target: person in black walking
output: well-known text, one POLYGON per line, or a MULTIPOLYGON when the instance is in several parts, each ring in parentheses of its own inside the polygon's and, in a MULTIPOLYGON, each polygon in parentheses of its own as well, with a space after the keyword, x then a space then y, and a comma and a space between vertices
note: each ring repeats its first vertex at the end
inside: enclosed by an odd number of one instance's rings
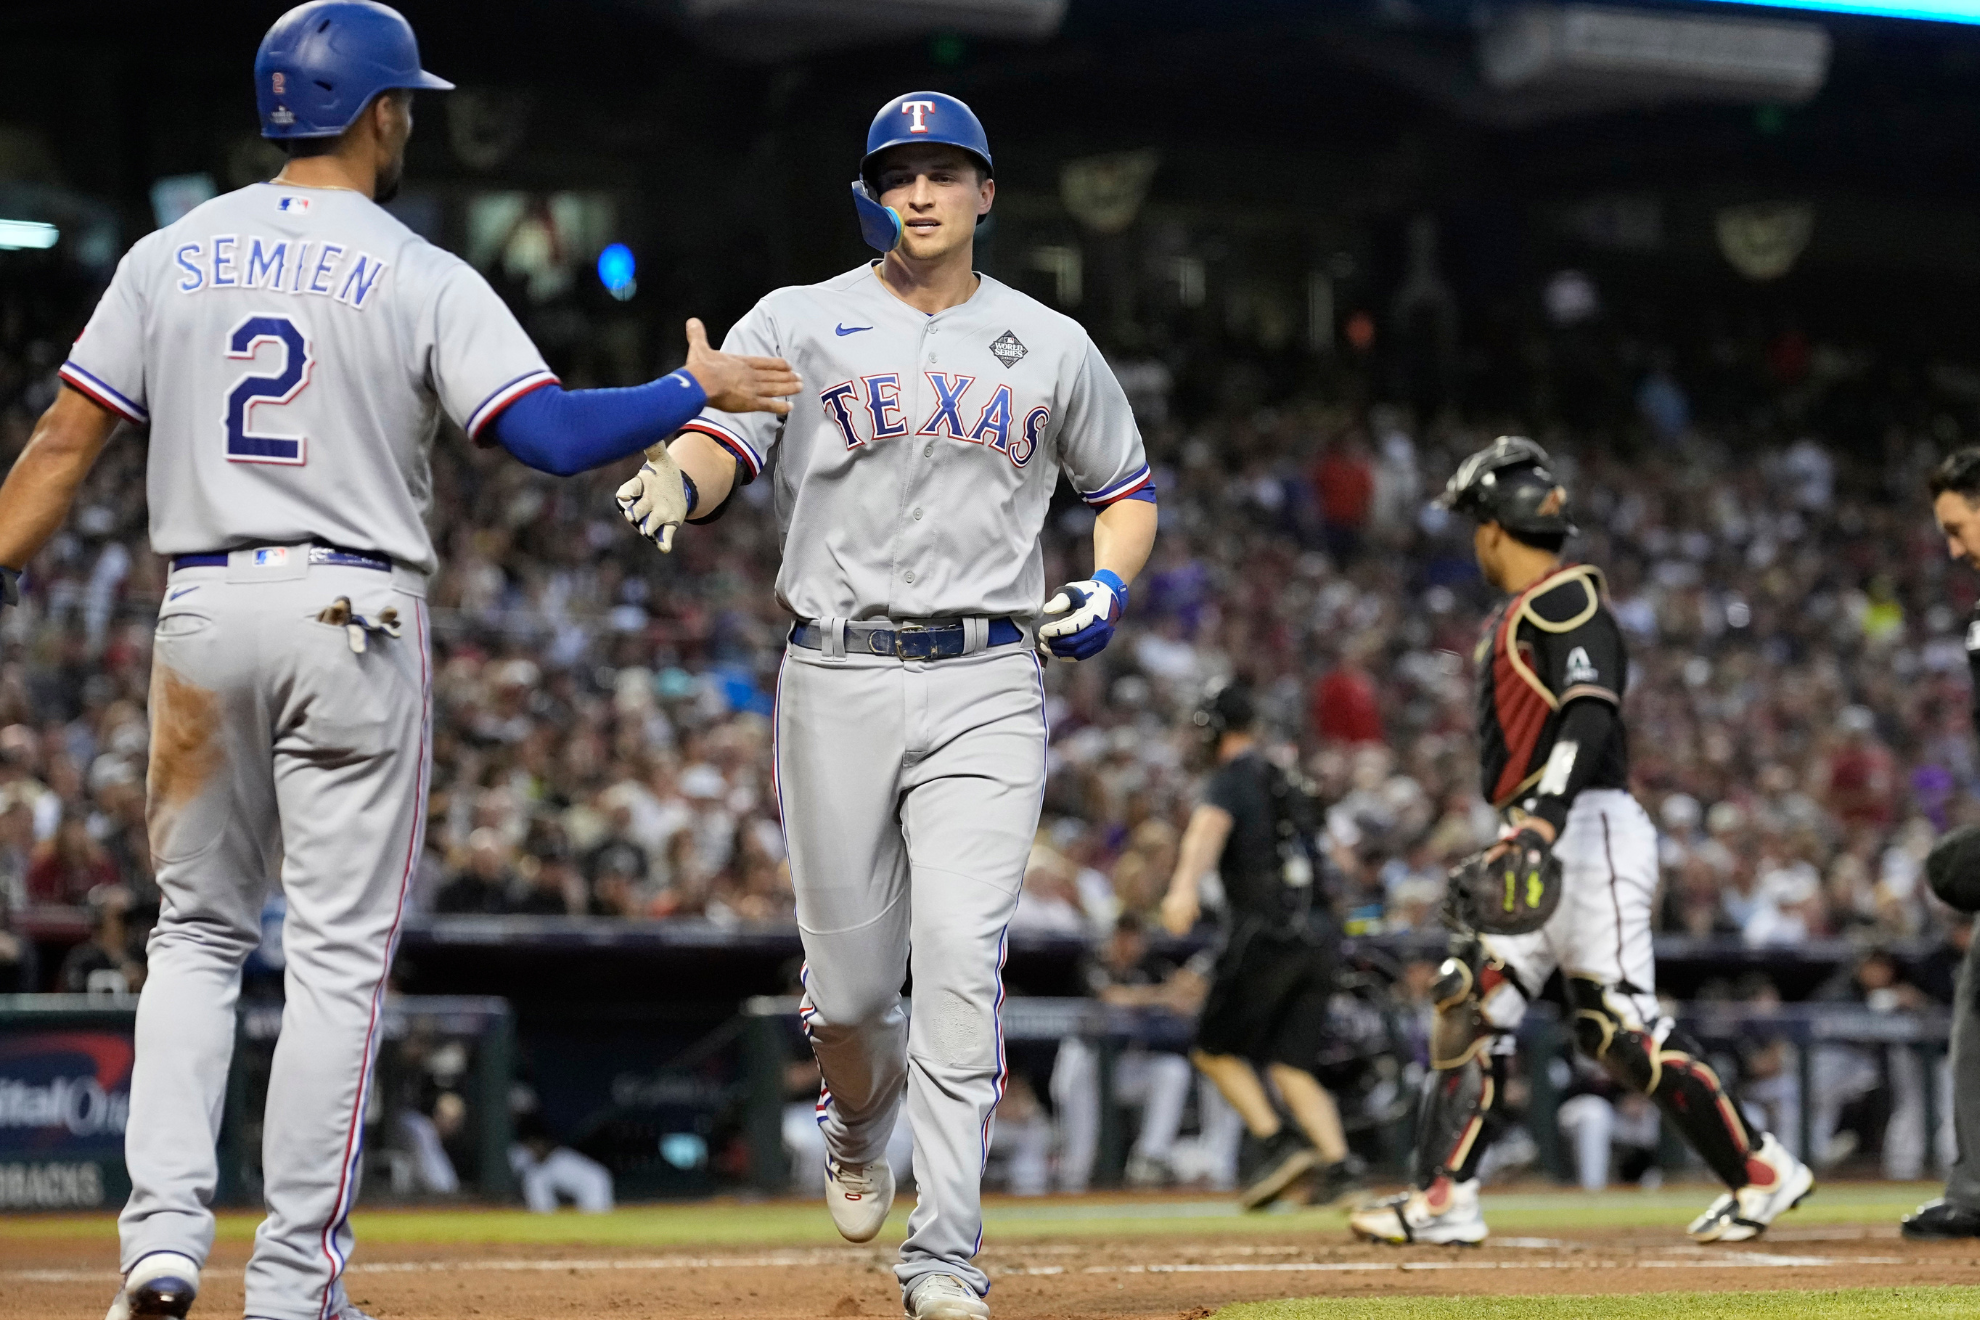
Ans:
POLYGON ((1304 785, 1265 757, 1257 739, 1254 702, 1245 687, 1232 683, 1216 688, 1192 716, 1213 766, 1185 831, 1162 913, 1165 928, 1178 935, 1191 931, 1201 915, 1200 883, 1214 868, 1222 889, 1229 922, 1190 1055, 1264 1145, 1264 1156, 1240 1193, 1243 1207, 1256 1210, 1283 1196, 1311 1172, 1319 1169, 1315 1202, 1337 1201, 1353 1184, 1338 1106, 1312 1072, 1322 1046, 1328 1002, 1335 987, 1339 937, 1337 923, 1320 885, 1313 847, 1318 812, 1304 785), (1295 1121, 1286 1124, 1266 1088, 1268 1078, 1295 1121))

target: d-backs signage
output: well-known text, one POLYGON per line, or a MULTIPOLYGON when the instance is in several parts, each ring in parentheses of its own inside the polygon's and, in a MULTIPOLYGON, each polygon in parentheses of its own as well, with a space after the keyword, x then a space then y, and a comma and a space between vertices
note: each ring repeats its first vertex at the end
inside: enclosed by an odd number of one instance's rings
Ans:
POLYGON ((120 1194, 123 1186, 123 1137, 128 1118, 133 1043, 128 1029, 67 1029, 0 1034, 0 1210, 98 1207, 120 1194))

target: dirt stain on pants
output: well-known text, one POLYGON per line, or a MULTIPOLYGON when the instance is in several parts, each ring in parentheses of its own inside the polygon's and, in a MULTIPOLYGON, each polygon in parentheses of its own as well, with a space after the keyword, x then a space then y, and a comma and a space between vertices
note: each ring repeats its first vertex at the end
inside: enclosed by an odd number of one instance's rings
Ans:
POLYGON ((147 825, 154 861, 195 850, 190 839, 175 848, 171 837, 185 806, 199 795, 221 762, 216 694, 188 681, 164 664, 154 662, 150 690, 151 740, 147 787, 147 825))

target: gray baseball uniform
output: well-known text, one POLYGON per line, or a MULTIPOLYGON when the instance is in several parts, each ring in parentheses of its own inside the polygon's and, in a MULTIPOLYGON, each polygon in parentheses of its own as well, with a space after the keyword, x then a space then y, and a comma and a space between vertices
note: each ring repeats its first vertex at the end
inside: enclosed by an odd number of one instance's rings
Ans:
POLYGON ((340 1311, 381 996, 424 827, 430 698, 424 593, 436 557, 426 530, 428 450, 442 411, 474 433, 523 392, 554 379, 504 304, 468 265, 423 241, 360 193, 260 184, 218 198, 138 242, 126 256, 60 374, 67 384, 150 431, 148 482, 153 548, 174 560, 156 636, 151 693, 150 831, 163 898, 139 1010, 126 1154, 134 1190, 120 1221, 123 1268, 161 1249, 204 1260, 212 1242, 216 1139, 233 1040, 240 965, 258 941, 263 894, 277 875, 288 899, 286 1005, 267 1100, 263 1162, 268 1210, 246 1274, 247 1313, 272 1320, 317 1320, 340 1311))
POLYGON ((833 1159, 859 1165, 882 1156, 904 1088, 914 1135, 918 1199, 897 1273, 905 1289, 926 1273, 953 1273, 983 1293, 989 1281, 971 1262, 981 1239, 980 1180, 1005 1071, 998 1015, 1004 942, 1041 810, 1047 739, 1040 668, 1029 642, 1046 594, 1039 535, 1060 471, 1097 508, 1144 487, 1150 476, 1130 406, 1109 368, 1079 325, 987 276, 969 301, 930 316, 904 304, 865 266, 820 284, 771 293, 729 333, 727 351, 784 356, 816 395, 784 417, 706 412, 690 425, 734 452, 746 480, 771 467, 784 549, 777 596, 810 629, 788 649, 776 703, 776 771, 807 962, 803 1018, 824 1078, 818 1113, 833 1159), (867 623, 964 620, 967 654, 939 660, 874 654, 867 623), (910 1023, 899 994, 910 971, 915 995, 910 1023))

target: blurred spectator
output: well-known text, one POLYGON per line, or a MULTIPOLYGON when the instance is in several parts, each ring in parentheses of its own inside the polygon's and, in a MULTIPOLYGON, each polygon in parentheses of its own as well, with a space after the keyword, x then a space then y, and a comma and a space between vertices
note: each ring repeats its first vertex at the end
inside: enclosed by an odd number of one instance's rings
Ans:
POLYGON ((117 869, 105 850, 89 835, 86 817, 74 812, 63 817, 53 837, 36 846, 26 871, 26 887, 30 903, 82 905, 93 890, 118 885, 117 869))
POLYGON ((1326 547, 1338 564, 1350 565, 1360 552, 1363 536, 1373 508, 1375 496, 1375 475, 1364 443, 1358 435, 1329 445, 1313 468, 1311 479, 1321 514, 1326 547))
POLYGON ((1011 924, 1012 930, 1081 937, 1089 931, 1080 905, 1075 866, 1063 854, 1045 844, 1034 845, 1025 871, 1022 894, 1011 924))
POLYGON ((516 879, 510 865, 511 846, 495 828, 484 826, 473 831, 466 845, 466 867, 438 891, 434 898, 434 911, 447 914, 493 914, 511 910, 511 895, 516 886, 516 879))
POLYGON ((13 907, 6 898, 0 896, 0 993, 26 993, 37 989, 37 958, 34 942, 13 928, 13 907))
POLYGON ((27 905, 31 900, 27 883, 27 875, 35 847, 34 817, 28 793, 13 786, 0 789, 0 901, 16 910, 27 905))
POLYGON ((1358 653, 1351 650, 1314 685, 1311 714, 1311 729, 1318 738, 1347 744, 1384 742, 1377 687, 1358 653))
POLYGON ((1874 736, 1875 717, 1866 707, 1855 705, 1844 708, 1838 719, 1841 743, 1829 757, 1826 769, 1826 806, 1846 831, 1862 827, 1879 828, 1890 824, 1893 812, 1893 796, 1898 787, 1894 758, 1874 736))
POLYGON ((88 940, 70 950, 59 969, 56 988, 63 993, 105 995, 117 998, 135 996, 142 988, 146 969, 125 920, 134 902, 130 892, 112 884, 94 889, 87 897, 92 929, 88 940))
POLYGON ((561 838, 549 838, 537 843, 525 860, 528 864, 527 884, 508 910, 523 914, 546 915, 584 915, 589 909, 589 897, 586 885, 561 838))

